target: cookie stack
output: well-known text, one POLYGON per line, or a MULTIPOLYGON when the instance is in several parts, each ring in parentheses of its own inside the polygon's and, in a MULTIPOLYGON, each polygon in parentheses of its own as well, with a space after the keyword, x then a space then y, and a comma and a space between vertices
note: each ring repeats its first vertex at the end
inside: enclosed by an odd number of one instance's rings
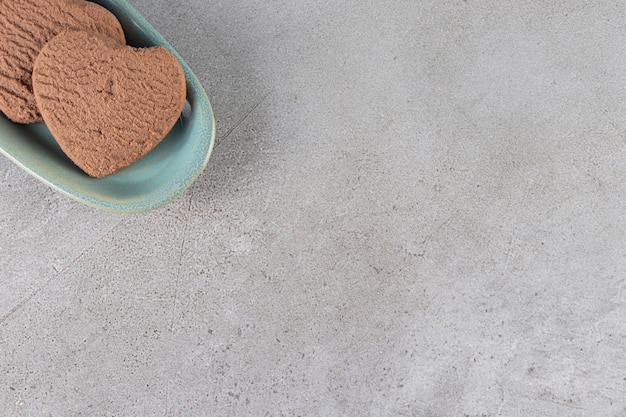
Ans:
POLYGON ((23 124, 44 121, 64 152, 81 170, 94 177, 102 177, 123 169, 143 156, 156 146, 173 127, 181 113, 186 95, 186 86, 184 72, 175 57, 165 47, 135 48, 126 45, 123 29, 114 14, 99 5, 83 0, 0 0, 0 110, 12 121, 23 124))

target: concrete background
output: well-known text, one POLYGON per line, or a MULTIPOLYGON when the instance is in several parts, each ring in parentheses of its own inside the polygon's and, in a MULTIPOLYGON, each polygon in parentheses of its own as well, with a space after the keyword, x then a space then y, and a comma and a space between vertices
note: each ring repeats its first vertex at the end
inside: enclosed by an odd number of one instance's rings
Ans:
POLYGON ((436 0, 263 1, 130 0, 171 43, 198 74, 216 110, 218 144, 206 171, 182 197, 164 208, 143 215, 117 216, 82 206, 42 185, 4 158, 0 158, 0 406, 2 416, 404 416, 433 417, 564 416, 626 417, 626 14, 624 1, 436 0))

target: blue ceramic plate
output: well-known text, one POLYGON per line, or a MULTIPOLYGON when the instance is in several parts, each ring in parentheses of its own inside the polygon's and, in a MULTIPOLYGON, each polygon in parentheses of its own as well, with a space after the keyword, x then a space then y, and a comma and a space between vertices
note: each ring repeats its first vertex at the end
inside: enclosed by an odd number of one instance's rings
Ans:
POLYGON ((185 73, 187 82, 187 102, 181 117, 167 137, 148 154, 130 166, 116 173, 100 179, 90 177, 78 168, 73 163, 62 151, 44 124, 19 125, 13 123, 0 114, 0 151, 32 175, 62 193, 83 203, 107 211, 122 213, 142 212, 162 206, 173 200, 189 187, 207 165, 213 146, 215 137, 215 125, 212 110, 205 92, 190 68, 157 31, 131 6, 125 0, 94 0, 116 15, 124 29, 128 44, 137 47, 160 45, 167 47, 178 59, 185 73))

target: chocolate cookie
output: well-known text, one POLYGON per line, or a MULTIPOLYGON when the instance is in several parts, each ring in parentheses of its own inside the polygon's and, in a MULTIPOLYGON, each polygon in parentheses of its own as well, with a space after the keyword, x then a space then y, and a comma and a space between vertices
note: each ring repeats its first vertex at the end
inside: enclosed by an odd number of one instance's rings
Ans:
POLYGON ((110 36, 121 44, 125 43, 124 32, 117 18, 102 6, 82 0, 0 0, 0 110, 12 121, 20 123, 30 123, 42 120, 32 90, 31 75, 34 61, 42 47, 56 35, 68 29, 85 29, 110 36))
POLYGON ((136 48, 121 45, 115 41, 102 35, 80 31, 67 31, 52 39, 41 51, 34 65, 33 78, 34 93, 45 122, 62 149, 76 165, 91 176, 100 177, 113 173, 131 164, 143 156, 157 145, 173 127, 181 113, 186 98, 186 83, 183 70, 176 58, 164 47, 136 48))

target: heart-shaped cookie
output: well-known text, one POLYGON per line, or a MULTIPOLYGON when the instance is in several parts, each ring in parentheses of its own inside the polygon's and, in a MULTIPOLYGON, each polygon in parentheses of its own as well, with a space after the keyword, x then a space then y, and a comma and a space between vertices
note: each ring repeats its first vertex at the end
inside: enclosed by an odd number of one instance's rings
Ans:
POLYGON ((102 35, 80 31, 67 31, 52 39, 41 51, 34 65, 33 76, 34 92, 44 121, 63 150, 74 163, 91 176, 100 177, 113 173, 133 163, 154 148, 169 132, 181 114, 186 96, 186 82, 182 67, 170 51, 164 47, 136 48, 121 45, 113 40, 102 35))
POLYGON ((110 36, 121 44, 125 44, 124 32, 117 18, 109 11, 97 4, 82 0, 0 0, 0 111, 13 121, 20 123, 30 123, 42 120, 32 90, 31 74, 34 62, 41 48, 52 38, 65 30, 72 29, 88 30, 110 36))

